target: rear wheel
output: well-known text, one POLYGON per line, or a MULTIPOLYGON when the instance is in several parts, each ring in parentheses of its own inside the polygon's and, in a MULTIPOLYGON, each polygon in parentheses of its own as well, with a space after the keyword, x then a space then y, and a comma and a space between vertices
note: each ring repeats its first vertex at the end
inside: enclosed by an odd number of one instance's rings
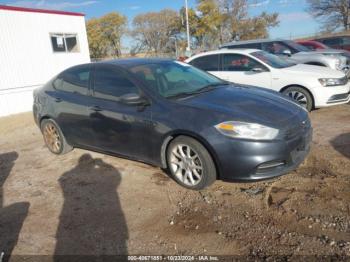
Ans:
POLYGON ((310 93, 305 89, 301 87, 297 86, 291 86, 284 90, 283 93, 284 94, 288 96, 294 100, 300 105, 309 111, 311 111, 313 107, 313 101, 310 93))
POLYGON ((53 120, 49 119, 44 119, 41 123, 41 129, 45 143, 49 150, 53 153, 58 155, 67 153, 73 149, 66 141, 63 135, 63 134, 58 126, 53 120))
POLYGON ((183 136, 179 136, 172 141, 169 146, 167 152, 167 163, 172 176, 179 184, 189 189, 198 190, 202 189, 212 184, 216 179, 216 168, 211 156, 204 146, 193 138, 183 136))

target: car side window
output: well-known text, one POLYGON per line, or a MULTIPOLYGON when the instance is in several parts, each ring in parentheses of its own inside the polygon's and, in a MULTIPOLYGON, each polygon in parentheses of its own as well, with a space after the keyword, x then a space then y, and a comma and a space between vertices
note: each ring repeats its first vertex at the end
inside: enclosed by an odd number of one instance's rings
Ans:
POLYGON ((86 65, 87 66, 82 66, 74 67, 63 72, 53 81, 53 85, 55 89, 61 90, 64 91, 83 95, 87 95, 90 77, 90 66, 86 65))
POLYGON ((323 43, 327 45, 333 45, 331 46, 337 45, 341 45, 342 43, 342 39, 340 38, 332 38, 328 39, 325 39, 324 38, 323 43))
POLYGON ((218 71, 219 69, 219 55, 206 55, 208 56, 203 56, 195 59, 190 62, 190 64, 196 67, 205 71, 218 71))
POLYGON ((261 49, 261 44, 259 43, 251 43, 247 44, 242 44, 234 46, 232 47, 237 48, 244 48, 257 49, 261 49))
POLYGON ((282 44, 279 42, 268 42, 263 44, 263 50, 270 53, 275 54, 283 54, 284 51, 290 51, 292 54, 292 50, 286 46, 282 44))
POLYGON ((236 54, 224 54, 223 57, 223 71, 252 71, 252 69, 256 68, 260 68, 264 70, 265 70, 265 67, 261 64, 255 60, 244 55, 236 54))
POLYGON ((139 93, 138 89, 126 76, 123 72, 117 69, 107 66, 97 66, 95 70, 94 83, 94 96, 98 98, 116 101, 119 101, 121 96, 131 93, 139 93))
POLYGON ((345 45, 350 45, 350 37, 342 37, 342 44, 345 45))
POLYGON ((303 43, 302 45, 308 48, 308 49, 313 51, 316 50, 316 47, 313 45, 309 43, 303 43))

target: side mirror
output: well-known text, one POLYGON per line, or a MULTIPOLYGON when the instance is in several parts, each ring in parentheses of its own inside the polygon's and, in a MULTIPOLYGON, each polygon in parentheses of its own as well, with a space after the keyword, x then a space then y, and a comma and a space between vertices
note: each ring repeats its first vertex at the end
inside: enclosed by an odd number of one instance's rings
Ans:
POLYGON ((265 71, 261 68, 257 67, 252 69, 251 70, 251 71, 257 73, 261 73, 265 71))
POLYGON ((290 50, 286 49, 282 51, 282 54, 287 56, 291 56, 292 54, 290 50))
POLYGON ((129 105, 148 105, 149 103, 147 99, 143 97, 142 98, 139 94, 133 93, 129 93, 120 97, 120 102, 129 105))

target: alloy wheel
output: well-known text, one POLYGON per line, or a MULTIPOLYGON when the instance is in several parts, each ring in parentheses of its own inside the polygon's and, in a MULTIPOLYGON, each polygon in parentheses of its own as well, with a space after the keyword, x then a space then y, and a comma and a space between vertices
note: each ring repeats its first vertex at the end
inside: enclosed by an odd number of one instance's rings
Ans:
POLYGON ((198 154, 194 149, 187 145, 183 144, 179 144, 173 148, 170 155, 170 167, 173 174, 183 183, 189 186, 194 186, 198 184, 201 180, 203 176, 203 167, 202 162, 198 154))
POLYGON ((56 127, 51 123, 47 123, 44 128, 43 133, 44 139, 46 143, 46 144, 52 152, 57 153, 59 153, 61 149, 62 144, 61 142, 60 135, 56 127))
POLYGON ((307 98, 303 93, 296 91, 291 91, 287 93, 287 95, 301 105, 302 107, 307 108, 307 102, 308 104, 307 98))

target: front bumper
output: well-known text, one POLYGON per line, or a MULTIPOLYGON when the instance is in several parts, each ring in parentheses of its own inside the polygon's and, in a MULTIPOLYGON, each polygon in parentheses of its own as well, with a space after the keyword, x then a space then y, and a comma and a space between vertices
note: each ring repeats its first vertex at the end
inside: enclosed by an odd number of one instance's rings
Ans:
POLYGON ((350 100, 350 83, 347 83, 349 84, 343 86, 325 87, 317 87, 315 88, 313 93, 315 105, 316 108, 325 107, 335 105, 348 103, 350 100))
POLYGON ((312 138, 312 128, 310 127, 302 134, 288 140, 260 141, 254 141, 226 138, 228 137, 215 137, 213 146, 216 154, 216 159, 220 174, 220 179, 225 181, 248 182, 258 181, 280 176, 288 173, 294 170, 301 164, 308 154, 310 149, 310 145, 312 138))

